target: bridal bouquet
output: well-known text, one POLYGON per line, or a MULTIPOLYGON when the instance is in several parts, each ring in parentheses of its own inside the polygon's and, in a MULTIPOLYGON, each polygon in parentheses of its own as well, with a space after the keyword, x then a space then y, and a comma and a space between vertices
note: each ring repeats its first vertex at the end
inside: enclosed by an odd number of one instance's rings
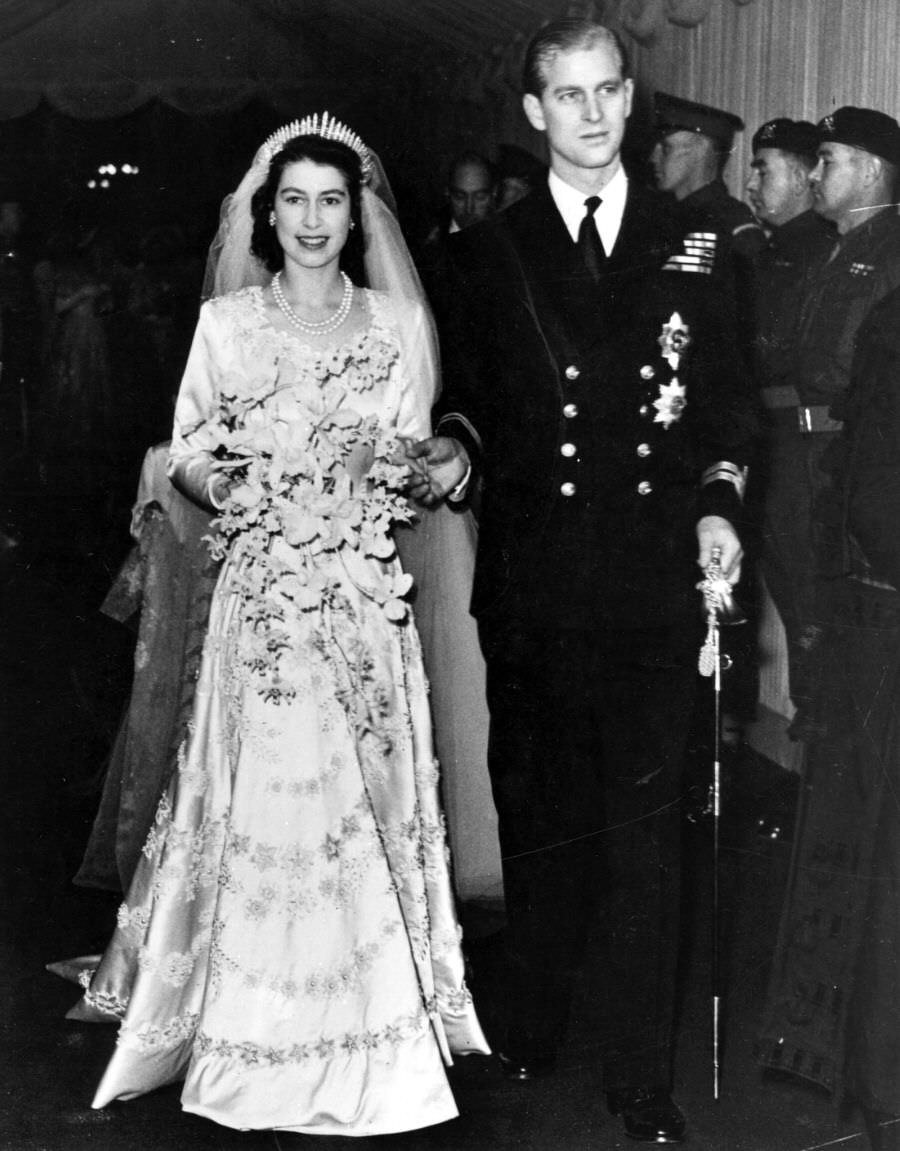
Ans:
POLYGON ((403 490, 408 471, 399 439, 374 416, 363 416, 353 409, 352 396, 388 373, 390 362, 380 363, 377 344, 364 362, 340 352, 320 361, 316 379, 290 381, 265 370, 257 379, 226 380, 220 388, 218 413, 211 425, 216 466, 232 479, 228 497, 214 525, 211 549, 215 558, 233 557, 234 586, 241 596, 243 616, 253 637, 248 665, 263 679, 262 693, 275 702, 294 693, 279 672, 279 657, 292 641, 285 623, 296 610, 347 609, 333 559, 366 597, 380 605, 390 620, 404 621, 412 578, 386 563, 366 564, 364 582, 358 577, 361 569, 348 552, 386 562, 396 554, 391 529, 396 522, 412 518, 403 490))

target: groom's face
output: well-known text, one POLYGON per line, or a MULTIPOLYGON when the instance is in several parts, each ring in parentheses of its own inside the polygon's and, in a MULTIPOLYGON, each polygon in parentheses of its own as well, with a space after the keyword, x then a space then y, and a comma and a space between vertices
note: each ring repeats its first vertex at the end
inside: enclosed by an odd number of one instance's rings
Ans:
POLYGON ((544 66, 543 75, 546 82, 540 96, 525 94, 524 109, 532 126, 546 133, 553 167, 563 179, 586 175, 616 164, 632 103, 633 81, 623 78, 620 58, 611 43, 599 42, 588 48, 556 53, 544 66))

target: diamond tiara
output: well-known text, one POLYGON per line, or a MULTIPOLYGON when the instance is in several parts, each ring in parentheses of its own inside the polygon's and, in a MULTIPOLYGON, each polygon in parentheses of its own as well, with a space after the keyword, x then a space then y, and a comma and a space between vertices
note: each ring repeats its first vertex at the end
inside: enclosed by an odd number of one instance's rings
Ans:
POLYGON ((308 115, 301 120, 295 120, 277 130, 265 141, 260 150, 260 157, 266 164, 270 163, 274 156, 293 138, 304 135, 312 135, 338 142, 353 149, 360 157, 363 179, 367 179, 371 176, 373 165, 371 154, 359 136, 348 127, 326 111, 321 114, 308 115))

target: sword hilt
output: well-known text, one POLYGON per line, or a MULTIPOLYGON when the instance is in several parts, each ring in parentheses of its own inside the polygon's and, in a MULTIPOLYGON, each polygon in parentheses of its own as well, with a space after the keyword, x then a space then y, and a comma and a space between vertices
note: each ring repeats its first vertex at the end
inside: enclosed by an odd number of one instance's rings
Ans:
POLYGON ((744 623, 746 618, 734 598, 732 586, 724 575, 721 564, 722 550, 717 544, 711 551, 710 562, 704 570, 704 578, 698 586, 703 595, 708 615, 711 619, 713 612, 717 622, 724 625, 744 623))

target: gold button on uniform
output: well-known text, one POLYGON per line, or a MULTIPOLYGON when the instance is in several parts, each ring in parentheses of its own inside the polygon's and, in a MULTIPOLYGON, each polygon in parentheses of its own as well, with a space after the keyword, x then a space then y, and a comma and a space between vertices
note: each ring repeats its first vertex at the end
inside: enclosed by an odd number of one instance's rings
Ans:
POLYGON ((561 485, 560 490, 561 494, 565 497, 570 497, 574 495, 576 491, 576 487, 574 483, 570 482, 566 482, 561 485))
POLYGON ((640 482, 637 486, 637 492, 641 495, 647 495, 653 492, 652 484, 648 481, 645 480, 640 482))
POLYGON ((640 370, 640 377, 645 380, 650 380, 654 378, 656 373, 654 367, 651 365, 644 365, 640 370))
POLYGON ((568 458, 573 457, 576 453, 576 446, 571 443, 563 443, 560 448, 561 455, 568 458))
POLYGON ((568 380, 573 381, 577 379, 580 375, 580 370, 574 365, 570 365, 565 370, 565 375, 568 380))
POLYGON ((637 455, 642 458, 648 457, 652 452, 650 445, 646 443, 642 443, 637 446, 636 451, 637 455))
POLYGON ((649 406, 645 404, 640 407, 639 412, 640 416, 646 416, 649 412, 649 406))
POLYGON ((571 419, 578 415, 578 408, 576 404, 572 403, 567 403, 562 409, 564 417, 571 419))

